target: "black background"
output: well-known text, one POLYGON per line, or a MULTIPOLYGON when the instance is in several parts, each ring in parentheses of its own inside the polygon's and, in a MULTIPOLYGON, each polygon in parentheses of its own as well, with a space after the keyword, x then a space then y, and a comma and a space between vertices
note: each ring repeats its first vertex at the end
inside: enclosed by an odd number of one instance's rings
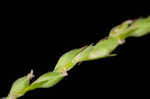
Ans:
MULTIPOLYGON (((53 4, 44 6, 45 5, 36 5, 35 3, 36 7, 27 6, 21 7, 22 5, 19 7, 14 7, 7 9, 7 7, 3 8, 4 14, 2 14, 3 18, 1 20, 3 21, 1 29, 1 47, 0 58, 1 56, 0 64, 0 97, 6 96, 10 89, 12 84, 16 79, 25 75, 30 72, 33 68, 35 76, 34 80, 44 73, 50 71, 52 71, 60 56, 66 52, 73 49, 82 47, 89 44, 94 43, 107 36, 111 28, 115 26, 128 19, 135 19, 141 17, 145 17, 150 14, 150 10, 145 5, 145 7, 133 5, 127 7, 127 5, 123 6, 111 6, 100 4, 102 5, 88 5, 84 6, 74 5, 67 6, 63 5, 56 5, 52 7, 53 4)), ((47 89, 38 89, 32 92, 28 92, 25 96, 19 99, 31 99, 66 98, 68 99, 73 98, 78 98, 87 96, 92 98, 101 97, 99 98, 106 97, 104 98, 113 97, 127 97, 132 95, 132 97, 141 95, 141 93, 147 94, 146 88, 148 90, 149 80, 149 58, 150 54, 149 41, 150 35, 139 38, 131 38, 127 39, 125 44, 117 48, 114 52, 118 54, 116 57, 107 58, 99 60, 87 62, 84 62, 78 65, 70 71, 68 76, 55 86, 51 88, 47 89)))

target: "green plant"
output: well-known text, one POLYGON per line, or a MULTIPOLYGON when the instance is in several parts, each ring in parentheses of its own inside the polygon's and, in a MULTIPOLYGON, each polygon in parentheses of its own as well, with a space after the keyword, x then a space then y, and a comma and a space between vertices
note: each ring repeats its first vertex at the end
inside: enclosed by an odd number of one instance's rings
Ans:
POLYGON ((125 43, 125 39, 129 37, 140 37, 145 35, 149 33, 150 31, 150 16, 146 18, 141 18, 134 20, 128 20, 117 26, 113 28, 110 32, 108 37, 102 40, 101 40, 96 44, 95 45, 93 44, 72 50, 66 53, 61 57, 56 65, 55 69, 51 72, 46 73, 41 76, 36 80, 34 82, 30 83, 30 81, 34 76, 32 71, 27 75, 23 77, 20 78, 14 82, 10 91, 7 97, 2 99, 16 99, 24 95, 26 92, 37 89, 38 88, 47 88, 51 87, 56 84, 66 76, 68 75, 67 72, 68 71, 74 67, 77 63, 84 61, 94 60, 103 58, 108 57, 114 56, 117 54, 112 54, 112 51, 122 44, 125 43))

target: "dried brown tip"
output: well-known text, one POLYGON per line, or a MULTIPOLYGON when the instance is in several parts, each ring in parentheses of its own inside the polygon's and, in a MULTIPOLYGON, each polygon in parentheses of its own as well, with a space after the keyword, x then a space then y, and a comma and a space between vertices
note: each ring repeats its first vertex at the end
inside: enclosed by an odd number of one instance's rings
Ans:
POLYGON ((65 76, 68 76, 68 74, 65 68, 64 69, 64 70, 62 74, 65 76))
POLYGON ((119 38, 118 43, 121 45, 125 43, 125 40, 120 40, 119 38))
POLYGON ((27 79, 30 80, 34 77, 33 70, 31 70, 31 72, 27 75, 27 79))

